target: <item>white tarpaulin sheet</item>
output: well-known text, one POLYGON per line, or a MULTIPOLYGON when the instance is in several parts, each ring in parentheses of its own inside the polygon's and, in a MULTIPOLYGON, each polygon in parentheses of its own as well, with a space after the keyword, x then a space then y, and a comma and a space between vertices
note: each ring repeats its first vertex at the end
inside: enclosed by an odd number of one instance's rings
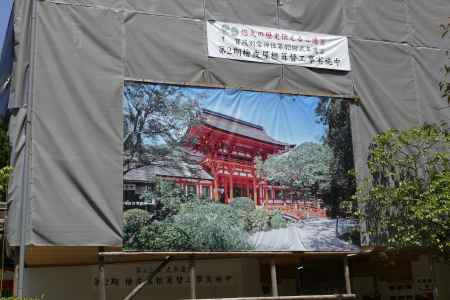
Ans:
POLYGON ((341 36, 288 30, 265 27, 214 21, 208 21, 207 26, 208 56, 212 57, 265 63, 294 65, 335 70, 350 71, 350 64, 347 37, 341 36))

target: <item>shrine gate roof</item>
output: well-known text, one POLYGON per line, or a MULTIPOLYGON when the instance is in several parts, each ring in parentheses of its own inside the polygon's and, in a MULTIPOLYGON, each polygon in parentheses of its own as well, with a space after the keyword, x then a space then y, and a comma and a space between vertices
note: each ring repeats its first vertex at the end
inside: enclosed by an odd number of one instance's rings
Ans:
POLYGON ((206 126, 210 127, 229 133, 234 134, 267 143, 279 146, 286 147, 293 146, 275 139, 268 135, 262 126, 249 122, 244 121, 233 117, 209 110, 203 108, 203 122, 206 126))

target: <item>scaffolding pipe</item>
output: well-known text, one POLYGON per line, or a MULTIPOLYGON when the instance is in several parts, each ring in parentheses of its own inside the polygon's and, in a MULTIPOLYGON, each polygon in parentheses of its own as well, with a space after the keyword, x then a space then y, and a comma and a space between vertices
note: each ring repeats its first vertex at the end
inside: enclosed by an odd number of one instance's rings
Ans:
POLYGON ((190 291, 191 299, 196 299, 196 273, 195 264, 195 260, 192 258, 190 261, 190 266, 189 264, 190 272, 190 291))
POLYGON ((351 288, 350 275, 348 259, 348 256, 345 256, 344 259, 344 271, 346 288, 346 292, 347 294, 351 294, 351 288))
POLYGON ((272 292, 272 296, 277 297, 278 297, 278 290, 277 277, 275 260, 273 259, 271 259, 270 264, 271 278, 272 292))
MULTIPOLYGON (((103 256, 99 256, 98 258, 99 266, 99 270, 98 268, 99 274, 99 280, 98 284, 99 288, 99 300, 106 300, 106 284, 105 273, 104 258, 103 256)), ((103 252, 104 251, 104 247, 99 247, 99 252, 103 252)))
POLYGON ((172 259, 172 256, 167 256, 165 259, 145 280, 134 288, 124 299, 125 300, 130 300, 134 298, 137 294, 138 292, 142 290, 144 286, 148 284, 172 259))

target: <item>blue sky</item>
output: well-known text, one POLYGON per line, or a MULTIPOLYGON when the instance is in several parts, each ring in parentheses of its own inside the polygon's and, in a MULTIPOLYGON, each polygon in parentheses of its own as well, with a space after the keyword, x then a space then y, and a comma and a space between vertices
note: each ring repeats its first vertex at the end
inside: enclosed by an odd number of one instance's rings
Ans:
POLYGON ((315 109, 319 101, 319 97, 298 96, 274 93, 245 91, 233 89, 221 89, 193 88, 187 87, 186 92, 193 95, 204 94, 207 96, 201 100, 200 105, 205 108, 263 126, 267 133, 274 138, 287 143, 294 144, 298 144, 308 141, 314 141, 319 142, 325 131, 323 124, 318 123, 315 113, 315 109))
MULTIPOLYGON (((234 89, 204 88, 194 87, 180 87, 184 95, 198 102, 201 107, 262 126, 269 135, 278 140, 287 143, 296 145, 309 141, 320 142, 325 132, 323 124, 319 123, 316 116, 315 111, 320 99, 318 97, 300 96, 274 93, 245 91, 234 89)), ((143 84, 151 88, 152 84, 143 84)), ((125 100, 124 105, 128 96, 124 93, 125 100)), ((159 83, 154 86, 161 86, 159 83)))
POLYGON ((9 18, 11 10, 12 4, 12 0, 0 0, 0 48, 2 48, 7 25, 8 25, 9 18))

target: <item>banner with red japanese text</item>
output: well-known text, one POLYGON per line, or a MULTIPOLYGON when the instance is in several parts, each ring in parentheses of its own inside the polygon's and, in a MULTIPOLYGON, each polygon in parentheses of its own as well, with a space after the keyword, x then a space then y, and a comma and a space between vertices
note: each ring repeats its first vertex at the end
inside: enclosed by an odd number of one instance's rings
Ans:
POLYGON ((266 63, 295 65, 307 67, 328 69, 346 71, 350 71, 350 63, 347 37, 341 36, 288 30, 273 28, 232 23, 227 23, 215 21, 207 21, 208 56, 212 57, 266 63))

